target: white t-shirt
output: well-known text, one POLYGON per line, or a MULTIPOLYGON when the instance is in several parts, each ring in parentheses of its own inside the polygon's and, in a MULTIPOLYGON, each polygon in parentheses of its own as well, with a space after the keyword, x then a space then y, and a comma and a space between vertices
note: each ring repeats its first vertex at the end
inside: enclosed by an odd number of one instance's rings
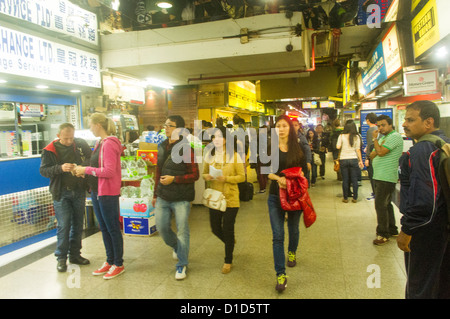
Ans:
POLYGON ((358 135, 354 137, 353 146, 350 146, 349 139, 350 134, 341 134, 338 138, 336 146, 341 148, 340 149, 340 154, 339 159, 358 159, 357 152, 356 152, 361 146, 361 141, 359 136, 358 135))

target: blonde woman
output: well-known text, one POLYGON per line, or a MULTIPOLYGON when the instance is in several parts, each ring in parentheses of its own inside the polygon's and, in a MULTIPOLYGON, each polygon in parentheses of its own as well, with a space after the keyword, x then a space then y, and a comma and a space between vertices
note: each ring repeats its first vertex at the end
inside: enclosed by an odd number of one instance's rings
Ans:
POLYGON ((238 160, 239 155, 234 150, 226 147, 226 128, 220 127, 215 129, 215 134, 212 140, 214 147, 210 153, 205 156, 205 162, 203 172, 203 178, 210 183, 210 188, 220 191, 224 194, 227 204, 227 208, 225 212, 209 208, 210 216, 210 223, 212 231, 225 245, 225 262, 221 272, 225 274, 230 272, 232 263, 235 242, 234 229, 236 217, 240 206, 238 184, 245 181, 244 167, 243 162, 238 160), (222 171, 221 176, 214 178, 210 173, 210 165, 216 169, 222 171))
POLYGON ((96 145, 92 154, 90 166, 86 167, 77 166, 76 171, 77 176, 89 175, 95 177, 98 182, 90 183, 91 187, 91 196, 94 209, 102 234, 105 247, 107 260, 100 268, 92 273, 97 276, 102 275, 104 279, 111 279, 123 273, 124 272, 123 259, 123 241, 119 219, 119 199, 121 183, 121 168, 120 157, 122 150, 122 145, 118 138, 114 135, 116 131, 115 123, 111 119, 100 113, 94 113, 90 119, 90 129, 96 137, 101 137, 100 141, 96 145))

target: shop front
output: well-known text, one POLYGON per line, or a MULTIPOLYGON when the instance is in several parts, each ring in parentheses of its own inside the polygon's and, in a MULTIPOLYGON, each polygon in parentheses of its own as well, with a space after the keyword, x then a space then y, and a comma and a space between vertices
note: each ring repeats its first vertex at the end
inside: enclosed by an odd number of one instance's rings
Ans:
POLYGON ((78 131, 83 129, 82 97, 86 94, 101 94, 100 64, 97 34, 97 20, 95 14, 82 9, 65 0, 59 1, 60 7, 53 4, 37 5, 35 0, 22 1, 21 8, 27 14, 11 15, 13 3, 0 6, 1 61, 0 74, 0 181, 0 255, 20 247, 23 240, 39 237, 43 234, 54 235, 55 222, 52 199, 48 190, 49 180, 41 176, 39 172, 42 149, 55 138, 60 124, 66 122, 72 123, 78 131), (70 20, 69 12, 74 12, 83 17, 82 21, 70 20), (40 13, 45 12, 42 20, 36 20, 40 13), (71 39, 70 43, 61 38, 71 39))

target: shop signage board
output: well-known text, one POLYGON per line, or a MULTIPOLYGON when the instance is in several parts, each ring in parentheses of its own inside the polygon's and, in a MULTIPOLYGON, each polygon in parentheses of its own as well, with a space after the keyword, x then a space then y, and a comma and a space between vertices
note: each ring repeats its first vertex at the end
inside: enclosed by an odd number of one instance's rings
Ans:
POLYGON ((101 88, 100 71, 100 60, 98 55, 77 49, 24 33, 20 32, 0 26, 0 73, 5 73, 22 76, 55 81, 62 83, 72 84, 97 88, 101 88))
POLYGON ((28 117, 26 118, 33 117, 43 117, 44 115, 44 110, 45 108, 43 104, 27 104, 21 103, 19 107, 20 109, 20 115, 23 117, 28 117))
POLYGON ((447 0, 429 0, 421 10, 416 15, 411 21, 412 35, 413 39, 414 57, 417 58, 426 52, 444 38, 450 34, 450 20, 448 17, 448 13, 450 9, 450 2, 447 0))
MULTIPOLYGON (((365 4, 369 2, 367 0, 358 0, 359 4, 358 3, 359 8, 356 19, 357 19, 357 24, 360 25, 366 25, 371 16, 372 12, 366 12, 367 8, 365 4)), ((371 0, 370 3, 378 6, 379 10, 380 18, 381 22, 384 18, 389 8, 392 1, 393 0, 371 0)))
POLYGON ((419 95, 426 94, 430 94, 439 92, 439 74, 437 69, 428 70, 414 71, 404 73, 404 84, 405 96, 419 95))
POLYGON ((381 42, 379 44, 373 53, 368 65, 367 69, 363 72, 362 79, 365 92, 368 93, 375 89, 382 83, 387 80, 387 75, 386 70, 383 53, 383 46, 381 42))
POLYGON ((382 41, 383 52, 385 63, 386 70, 386 74, 387 78, 389 78, 396 73, 402 69, 398 37, 397 34, 397 28, 396 24, 393 24, 388 31, 384 37, 382 41))
POLYGON ((68 0, 49 1, 39 0, 22 0, 18 1, 4 0, 0 0, 0 13, 24 21, 37 25, 46 29, 72 36, 92 44, 98 45, 98 40, 97 27, 98 23, 96 14, 83 9, 73 4, 68 0))
POLYGON ((366 69, 362 75, 362 81, 366 94, 377 88, 381 84, 402 69, 402 68, 398 37, 396 24, 393 24, 386 33, 381 42, 374 51, 366 69))

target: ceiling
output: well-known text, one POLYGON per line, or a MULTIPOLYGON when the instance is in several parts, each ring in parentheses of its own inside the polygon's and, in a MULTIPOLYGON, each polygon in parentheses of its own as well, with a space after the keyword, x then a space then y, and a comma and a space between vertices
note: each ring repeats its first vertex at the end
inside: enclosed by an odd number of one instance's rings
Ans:
MULTIPOLYGON (((227 40, 226 35, 239 34, 239 30, 243 27, 239 20, 245 20, 250 18, 236 20, 232 19, 171 28, 131 32, 102 36, 102 41, 104 68, 111 72, 130 76, 139 79, 144 79, 150 77, 159 79, 174 85, 180 85, 247 80, 269 79, 304 76, 308 74, 288 72, 299 70, 304 70, 311 67, 304 62, 309 56, 310 36, 314 31, 309 29, 303 33, 309 41, 305 42, 301 37, 294 37, 285 30, 274 35, 250 37, 248 44, 239 44, 239 39, 235 39, 238 43, 235 49, 227 50, 229 43, 221 44, 227 40), (242 54, 238 51, 242 47, 256 45, 264 40, 264 46, 269 49, 264 51, 257 49, 242 54), (173 60, 161 58, 161 56, 168 56, 171 51, 182 52, 186 57, 174 56, 173 60), (217 51, 224 51, 223 55, 219 53, 207 54, 214 50, 214 45, 225 45, 217 51), (285 46, 291 42, 294 46, 293 52, 287 52, 285 46), (214 36, 217 44, 211 42, 214 36), (124 46, 117 46, 120 42, 124 46), (158 36, 162 39, 155 40, 158 36)), ((364 51, 365 56, 375 45, 382 30, 365 26, 342 27, 339 39, 339 56, 346 61, 353 53, 364 51)), ((330 64, 331 48, 331 35, 327 44, 316 43, 316 57, 318 62, 317 66, 326 66, 330 64)), ((253 22, 249 21, 250 27, 257 29, 253 22)), ((270 15, 271 19, 275 19, 274 15, 270 15)))

